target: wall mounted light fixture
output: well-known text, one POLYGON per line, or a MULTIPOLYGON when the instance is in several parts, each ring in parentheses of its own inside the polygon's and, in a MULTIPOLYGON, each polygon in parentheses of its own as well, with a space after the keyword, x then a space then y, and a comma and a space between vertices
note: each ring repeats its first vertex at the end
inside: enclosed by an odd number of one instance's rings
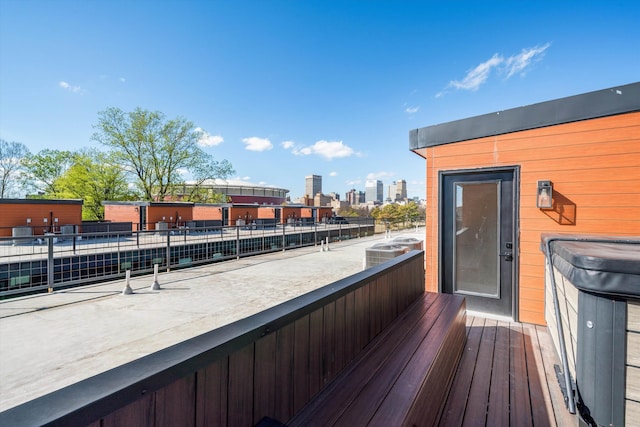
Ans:
POLYGON ((537 191, 536 204, 537 208, 542 209, 549 209, 553 207, 553 185, 551 181, 547 180, 537 181, 537 191))

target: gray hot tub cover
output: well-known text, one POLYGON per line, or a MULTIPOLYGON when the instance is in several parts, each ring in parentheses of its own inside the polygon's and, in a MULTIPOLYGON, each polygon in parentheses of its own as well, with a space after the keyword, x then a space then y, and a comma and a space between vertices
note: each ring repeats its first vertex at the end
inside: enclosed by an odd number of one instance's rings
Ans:
POLYGON ((551 239, 552 264, 579 289, 584 291, 607 295, 640 298, 640 240, 621 238, 618 242, 613 238, 607 239, 600 237, 578 236, 544 235, 543 240, 543 249, 546 253, 546 241, 551 239))

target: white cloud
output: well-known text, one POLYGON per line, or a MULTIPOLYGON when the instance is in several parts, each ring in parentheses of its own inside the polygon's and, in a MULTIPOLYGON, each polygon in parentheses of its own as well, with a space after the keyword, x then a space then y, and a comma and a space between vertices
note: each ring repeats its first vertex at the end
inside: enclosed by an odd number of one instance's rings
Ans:
POLYGON ((329 176, 333 177, 338 176, 338 172, 334 171, 333 171, 329 173, 329 176))
POLYGON ((71 92, 75 93, 79 93, 83 90, 78 86, 73 86, 68 83, 69 82, 63 81, 61 81, 58 83, 59 87, 60 87, 71 92))
POLYGON ((345 181, 345 184, 348 186, 353 188, 361 184, 363 180, 359 179, 354 179, 356 180, 349 180, 345 181))
POLYGON ((211 147, 219 145, 224 141, 223 137, 219 135, 211 135, 209 134, 201 128, 197 127, 195 131, 201 134, 197 142, 199 146, 206 147, 211 147))
POLYGON ((341 141, 332 141, 320 140, 310 146, 299 148, 295 146, 292 150, 293 154, 298 155, 317 155, 329 160, 336 158, 341 158, 350 157, 354 155, 361 155, 350 147, 346 145, 341 141))
POLYGON ((124 77, 120 77, 119 80, 119 82, 124 83, 126 82, 126 79, 124 77))
POLYGON ((518 54, 510 57, 506 59, 504 68, 508 78, 517 73, 524 71, 532 62, 536 62, 542 59, 542 57, 547 48, 549 48, 550 42, 540 47, 537 46, 532 48, 524 49, 518 54))
POLYGON ((419 111, 420 107, 421 106, 416 106, 414 107, 407 107, 405 110, 405 112, 409 114, 413 114, 419 111))
POLYGON ((367 176, 367 180, 382 180, 385 178, 389 178, 394 176, 396 174, 393 172, 379 171, 381 172, 369 173, 367 176))
POLYGON ((285 149, 290 149, 294 147, 295 145, 295 143, 294 142, 289 140, 290 141, 282 141, 280 145, 285 149))
POLYGON ((270 150, 273 148, 273 144, 271 143, 269 139, 256 137, 249 137, 241 140, 246 144, 245 150, 254 151, 260 152, 270 150))
MULTIPOLYGON (((467 73, 463 79, 450 81, 446 88, 452 88, 460 90, 466 90, 475 91, 490 78, 491 72, 495 69, 502 74, 506 75, 506 80, 518 73, 524 74, 525 70, 532 64, 542 59, 545 51, 550 47, 550 42, 545 45, 522 49, 520 53, 506 58, 502 55, 496 53, 488 60, 478 65, 467 73)), ((448 91, 444 90, 435 95, 436 99, 442 96, 448 91)))
POLYGON ((466 76, 460 81, 455 80, 450 82, 449 86, 457 89, 461 89, 475 91, 487 80, 490 74, 491 70, 499 65, 504 61, 503 57, 495 53, 494 56, 488 60, 480 64, 468 72, 466 76))

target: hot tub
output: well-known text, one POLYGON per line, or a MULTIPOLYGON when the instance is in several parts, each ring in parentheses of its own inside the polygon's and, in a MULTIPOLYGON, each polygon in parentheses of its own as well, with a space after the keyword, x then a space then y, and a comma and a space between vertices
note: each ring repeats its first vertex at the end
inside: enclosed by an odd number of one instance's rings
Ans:
POLYGON ((547 262, 545 302, 545 317, 557 351, 560 356, 563 337, 568 369, 575 382, 577 408, 583 422, 617 426, 627 425, 640 419, 640 238, 613 238, 586 236, 542 235, 542 244, 547 260, 551 259, 552 273, 547 262), (554 283, 558 303, 556 308, 554 301, 554 283), (558 317, 562 320, 558 326, 558 317))

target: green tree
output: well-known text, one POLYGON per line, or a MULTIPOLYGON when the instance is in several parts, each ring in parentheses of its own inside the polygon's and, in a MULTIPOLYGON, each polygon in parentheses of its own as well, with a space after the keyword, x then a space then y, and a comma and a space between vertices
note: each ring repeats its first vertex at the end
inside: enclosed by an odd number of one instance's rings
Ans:
POLYGON ((124 172, 113 160, 109 154, 93 150, 86 150, 74 153, 72 164, 63 175, 56 180, 55 185, 60 198, 83 199, 83 220, 99 220, 104 219, 104 209, 102 202, 106 200, 113 201, 134 200, 135 196, 129 189, 128 183, 124 172))
POLYGON ((365 217, 369 216, 369 210, 365 207, 361 207, 355 208, 352 206, 349 206, 339 209, 338 213, 340 216, 347 217, 365 217))
POLYGON ((68 151, 45 149, 34 155, 30 154, 25 157, 23 162, 24 172, 22 176, 22 180, 23 184, 27 190, 41 194, 44 198, 53 198, 60 197, 60 192, 56 185, 56 181, 65 173, 72 163, 72 153, 68 151))
POLYGON ((407 223, 411 224, 417 221, 422 217, 422 212, 421 214, 420 207, 414 202, 410 202, 399 206, 398 210, 398 214, 403 223, 407 226, 407 223))
POLYGON ((138 108, 132 112, 126 113, 117 108, 110 108, 99 113, 99 121, 92 139, 110 148, 117 161, 135 178, 135 182, 144 200, 162 200, 171 195, 184 184, 183 171, 193 175, 201 185, 206 179, 225 178, 234 172, 228 161, 217 162, 200 148, 198 142, 204 133, 195 129, 192 123, 180 117, 168 121, 161 112, 145 110, 138 108))
POLYGON ((0 139, 0 199, 9 197, 18 194, 18 188, 19 176, 23 168, 24 160, 29 154, 29 150, 24 144, 17 142, 10 142, 0 139))
POLYGON ((377 207, 372 210, 371 214, 378 222, 387 223, 391 226, 399 227, 401 223, 404 227, 417 221, 423 216, 423 213, 418 205, 414 202, 409 202, 409 203, 402 205, 394 203, 384 205, 382 208, 377 207))

